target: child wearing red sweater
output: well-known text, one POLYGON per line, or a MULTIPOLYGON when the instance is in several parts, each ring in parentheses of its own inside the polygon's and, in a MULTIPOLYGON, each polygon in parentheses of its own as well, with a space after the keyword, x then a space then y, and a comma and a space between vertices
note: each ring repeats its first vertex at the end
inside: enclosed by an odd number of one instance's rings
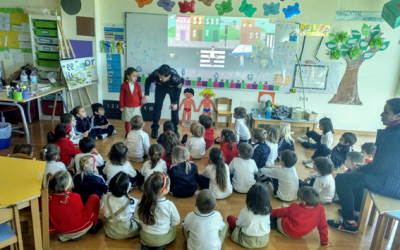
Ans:
POLYGON ((70 241, 77 241, 86 233, 96 234, 103 227, 103 221, 98 218, 100 206, 100 200, 98 196, 93 194, 89 198, 84 207, 80 195, 76 193, 70 192, 73 185, 72 179, 69 173, 65 171, 60 171, 55 173, 49 182, 49 192, 50 190, 49 200, 50 235, 51 234, 59 233, 59 238, 61 242, 70 241))
POLYGON ((122 112, 122 118, 125 122, 126 135, 128 135, 130 131, 130 120, 136 115, 142 116, 140 111, 142 95, 141 86, 137 81, 138 73, 135 68, 129 67, 124 73, 124 83, 121 84, 120 93, 120 109, 122 112))
POLYGON ((63 163, 68 168, 72 168, 74 165, 74 159, 75 155, 83 153, 78 149, 76 148, 70 138, 72 135, 72 127, 69 125, 65 125, 67 124, 59 123, 53 131, 49 132, 47 136, 48 143, 53 143, 57 145, 60 149, 60 157, 59 161, 63 163))
POLYGON ((293 203, 291 205, 283 204, 282 208, 274 209, 272 210, 271 217, 276 217, 271 219, 272 224, 277 218, 277 228, 279 232, 288 237, 296 238, 300 238, 310 233, 316 226, 319 232, 321 245, 324 246, 329 246, 330 244, 328 240, 328 227, 325 215, 325 210, 319 203, 319 194, 313 187, 302 187, 297 194, 301 204, 293 203))
POLYGON ((233 158, 238 157, 239 157, 239 152, 235 143, 236 141, 236 137, 232 130, 227 129, 223 129, 221 132, 220 143, 220 148, 223 153, 225 163, 229 165, 233 158))
MULTIPOLYGON (((204 141, 205 139, 206 145, 206 150, 212 146, 214 142, 215 139, 214 135, 214 131, 212 127, 212 119, 210 116, 206 115, 200 115, 199 119, 199 123, 204 126, 205 130, 204 141)), ((227 164, 229 164, 228 162, 227 164)))

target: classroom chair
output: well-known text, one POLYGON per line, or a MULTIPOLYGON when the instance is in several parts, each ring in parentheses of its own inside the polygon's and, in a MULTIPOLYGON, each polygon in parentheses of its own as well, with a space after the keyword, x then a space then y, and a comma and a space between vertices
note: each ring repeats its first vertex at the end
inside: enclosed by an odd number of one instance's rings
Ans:
POLYGON ((228 117, 228 127, 229 129, 231 124, 232 118, 232 114, 231 109, 232 103, 232 99, 224 98, 218 98, 217 101, 217 111, 215 124, 217 128, 218 126, 219 117, 228 117), (219 106, 220 105, 226 105, 229 107, 221 110, 219 106))
POLYGON ((11 250, 15 249, 16 246, 18 250, 23 250, 23 243, 20 225, 18 207, 15 205, 9 208, 0 209, 0 249, 10 246, 11 250))

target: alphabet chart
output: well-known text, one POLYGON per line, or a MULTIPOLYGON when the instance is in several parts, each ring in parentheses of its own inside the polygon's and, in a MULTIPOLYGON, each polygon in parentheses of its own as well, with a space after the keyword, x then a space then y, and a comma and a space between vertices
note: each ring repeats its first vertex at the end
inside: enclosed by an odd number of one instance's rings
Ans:
POLYGON ((296 64, 294 78, 294 88, 305 89, 310 89, 325 90, 327 85, 329 70, 329 66, 319 65, 300 65, 296 64))

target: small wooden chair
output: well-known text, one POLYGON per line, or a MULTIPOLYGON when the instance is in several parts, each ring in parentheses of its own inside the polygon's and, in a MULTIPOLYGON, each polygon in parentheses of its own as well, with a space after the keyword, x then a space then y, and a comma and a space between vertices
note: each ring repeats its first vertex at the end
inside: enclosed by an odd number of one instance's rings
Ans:
POLYGON ((10 245, 11 250, 15 250, 14 246, 17 246, 17 249, 23 250, 23 243, 20 224, 19 217, 19 213, 18 209, 16 205, 9 208, 0 209, 0 249, 10 245))
POLYGON ((217 112, 216 117, 215 126, 218 127, 217 125, 219 120, 219 117, 228 117, 228 127, 229 129, 231 124, 232 118, 232 114, 231 109, 232 103, 232 99, 226 98, 218 98, 217 101, 217 112), (225 111, 224 108, 222 111, 219 107, 219 105, 225 105, 223 104, 228 105, 228 107, 225 111))

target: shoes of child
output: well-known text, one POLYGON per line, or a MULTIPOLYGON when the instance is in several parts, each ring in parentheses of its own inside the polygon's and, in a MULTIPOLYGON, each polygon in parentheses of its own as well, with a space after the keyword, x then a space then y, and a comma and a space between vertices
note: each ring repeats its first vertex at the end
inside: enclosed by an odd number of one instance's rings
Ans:
POLYGON ((308 159, 303 160, 303 164, 306 164, 314 162, 312 161, 314 160, 310 158, 308 159))
POLYGON ((305 164, 306 167, 309 168, 313 169, 313 166, 314 162, 309 163, 305 164))
POLYGON ((96 137, 96 140, 102 140, 108 137, 108 134, 106 133, 99 135, 96 137))
POLYGON ((118 133, 117 132, 115 129, 112 134, 114 135, 118 133))
POLYGON ((297 141, 300 143, 308 142, 308 139, 300 138, 302 137, 297 137, 297 141))
POLYGON ((97 233, 103 226, 103 221, 100 219, 99 218, 96 226, 93 225, 89 230, 89 233, 92 234, 97 234, 97 233))
POLYGON ((306 135, 302 135, 304 136, 298 137, 306 140, 309 140, 309 137, 306 135))

